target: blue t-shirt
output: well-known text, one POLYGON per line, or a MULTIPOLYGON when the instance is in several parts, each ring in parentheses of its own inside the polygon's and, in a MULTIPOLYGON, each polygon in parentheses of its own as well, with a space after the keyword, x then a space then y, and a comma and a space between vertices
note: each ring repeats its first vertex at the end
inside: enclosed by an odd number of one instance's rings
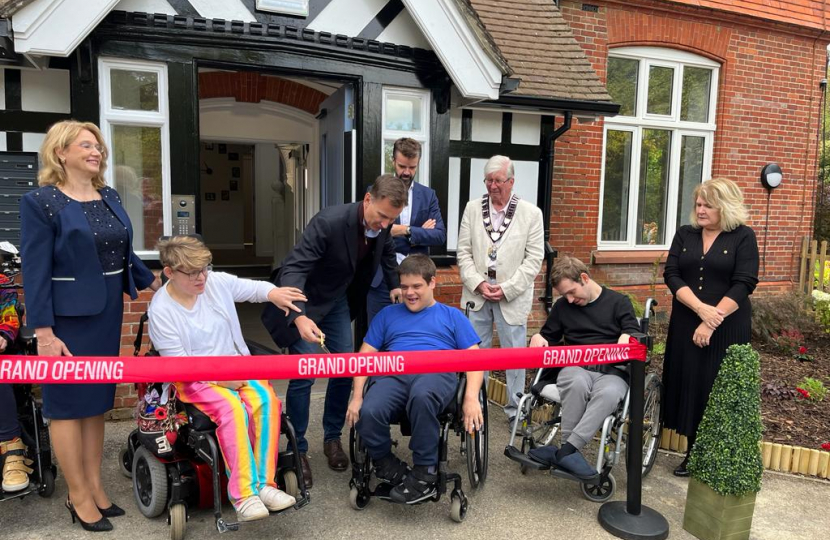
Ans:
POLYGON ((381 310, 374 318, 366 336, 364 342, 381 351, 457 350, 467 349, 481 342, 469 320, 457 309, 437 302, 433 305, 416 313, 412 312, 403 304, 392 305, 381 310))

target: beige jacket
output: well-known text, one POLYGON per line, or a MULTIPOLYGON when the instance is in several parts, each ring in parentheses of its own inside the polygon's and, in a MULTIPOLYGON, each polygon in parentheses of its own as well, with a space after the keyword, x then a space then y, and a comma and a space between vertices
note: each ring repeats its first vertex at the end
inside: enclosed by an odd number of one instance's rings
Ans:
MULTIPOLYGON (((507 323, 513 325, 525 325, 531 310, 534 297, 534 281, 540 270, 544 254, 544 241, 543 218, 541 210, 532 204, 520 199, 512 222, 505 233, 498 250, 496 274, 496 281, 502 288, 504 296, 499 305, 507 323)), ((481 282, 487 280, 487 252, 491 242, 484 228, 483 222, 481 197, 467 203, 461 222, 458 239, 457 260, 463 285, 461 304, 463 309, 470 300, 476 305, 471 309, 478 312, 484 304, 484 298, 474 291, 481 282)))

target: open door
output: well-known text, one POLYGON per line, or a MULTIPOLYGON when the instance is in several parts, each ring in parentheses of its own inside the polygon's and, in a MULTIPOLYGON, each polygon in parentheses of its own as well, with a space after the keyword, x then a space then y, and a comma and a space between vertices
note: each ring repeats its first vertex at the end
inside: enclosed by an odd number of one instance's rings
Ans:
POLYGON ((322 103, 319 116, 320 149, 321 208, 353 201, 357 197, 354 170, 354 147, 356 143, 354 135, 354 91, 351 85, 345 84, 322 103))

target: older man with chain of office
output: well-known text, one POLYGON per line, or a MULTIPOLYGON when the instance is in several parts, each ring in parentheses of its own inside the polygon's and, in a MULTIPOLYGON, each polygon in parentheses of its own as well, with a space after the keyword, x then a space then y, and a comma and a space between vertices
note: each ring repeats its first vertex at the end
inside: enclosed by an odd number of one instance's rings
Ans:
MULTIPOLYGON (((470 318, 482 342, 480 347, 487 348, 491 347, 494 323, 503 348, 526 347, 527 320, 531 310, 534 296, 534 280, 540 270, 544 252, 543 220, 541 211, 532 203, 522 200, 513 191, 515 180, 513 163, 508 157, 496 155, 488 160, 484 168, 486 193, 479 199, 474 199, 467 204, 461 222, 458 239, 457 259, 463 286, 461 301, 463 306, 472 301, 470 318)), ((517 394, 524 392, 525 370, 507 370, 506 378, 509 398, 505 410, 509 422, 513 421, 517 412, 517 394)))

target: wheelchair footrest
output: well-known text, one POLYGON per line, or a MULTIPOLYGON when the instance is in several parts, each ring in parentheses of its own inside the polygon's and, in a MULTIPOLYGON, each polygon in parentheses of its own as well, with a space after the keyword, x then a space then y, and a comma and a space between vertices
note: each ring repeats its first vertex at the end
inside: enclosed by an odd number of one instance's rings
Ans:
POLYGON ((504 455, 510 459, 517 462, 526 467, 537 470, 546 470, 551 469, 549 465, 538 462, 523 453, 517 448, 511 445, 505 447, 504 455))

